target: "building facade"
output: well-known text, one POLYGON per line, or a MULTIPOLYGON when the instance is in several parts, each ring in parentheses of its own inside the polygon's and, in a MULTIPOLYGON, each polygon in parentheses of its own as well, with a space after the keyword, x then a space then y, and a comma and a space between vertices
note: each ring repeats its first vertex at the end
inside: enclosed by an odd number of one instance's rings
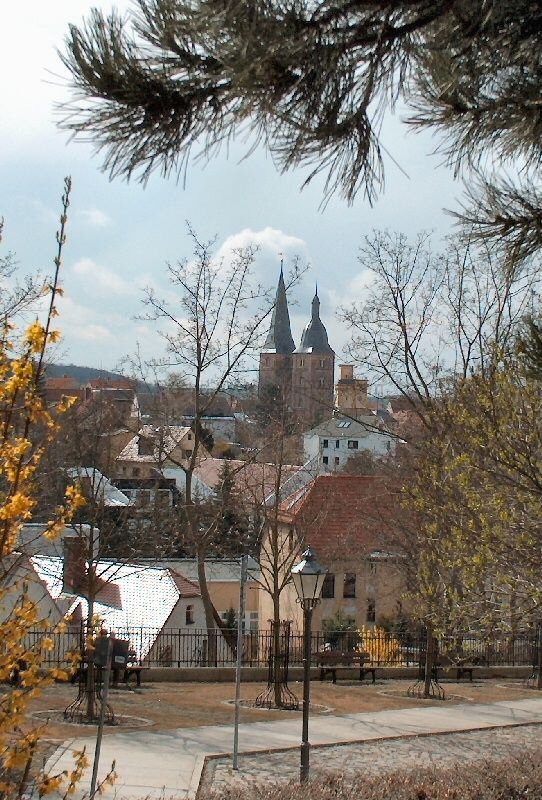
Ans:
POLYGON ((299 347, 296 348, 292 335, 284 279, 281 269, 271 324, 263 349, 260 354, 259 377, 259 393, 261 397, 268 391, 282 397, 298 418, 305 424, 312 424, 331 415, 334 402, 334 364, 335 354, 329 343, 326 329, 320 318, 320 301, 316 290, 312 303, 311 319, 304 329, 299 347))
POLYGON ((384 457, 395 448, 397 439, 382 426, 377 416, 369 411, 364 416, 358 415, 357 420, 337 415, 323 422, 303 434, 303 449, 305 462, 317 458, 320 467, 325 470, 339 470, 343 468, 349 459, 363 452, 367 452, 376 457, 384 457))

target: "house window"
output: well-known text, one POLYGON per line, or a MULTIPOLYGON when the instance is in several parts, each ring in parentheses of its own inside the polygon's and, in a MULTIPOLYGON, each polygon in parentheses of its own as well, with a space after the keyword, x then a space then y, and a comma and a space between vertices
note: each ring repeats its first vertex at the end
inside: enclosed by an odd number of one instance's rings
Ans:
POLYGON ((324 378, 320 378, 319 383, 320 387, 325 387, 325 380, 324 378))
POLYGON ((321 595, 323 599, 333 599, 335 596, 335 575, 332 573, 327 573, 324 579, 322 590, 322 595, 321 595))
POLYGON ((186 610, 185 617, 185 621, 186 625, 189 625, 194 624, 194 606, 192 605, 187 605, 186 610))
POLYGON ((294 549, 294 534, 293 529, 290 529, 288 535, 288 542, 289 552, 292 553, 294 549))
POLYGON ((339 449, 340 447, 340 440, 335 440, 335 449, 339 449))
POLYGON ((139 477, 140 473, 140 468, 138 467, 136 467, 132 469, 132 476, 135 477, 139 477))
POLYGON ((259 611, 250 611, 249 614, 248 627, 250 631, 257 631, 259 624, 259 611))
POLYGON ((347 573, 344 575, 343 594, 343 598, 356 598, 356 577, 355 573, 347 573))
POLYGON ((137 494, 136 499, 137 497, 137 504, 142 507, 146 507, 150 505, 151 494, 150 490, 140 490, 137 494))
POLYGON ((339 465, 340 463, 340 459, 337 455, 334 459, 334 461, 335 465, 339 465))
POLYGON ((171 503, 170 502, 170 490, 159 490, 156 494, 156 499, 157 505, 164 507, 169 507, 171 503))
POLYGON ((324 449, 327 449, 329 446, 329 441, 328 439, 324 439, 323 441, 323 445, 322 445, 324 449))
POLYGON ((348 440, 348 449, 358 449, 358 440, 348 440))
POLYGON ((323 460, 322 458, 323 464, 327 465, 329 463, 329 459, 328 456, 323 456, 323 460))
POLYGON ((367 610, 366 621, 369 623, 374 623, 376 620, 376 603, 374 598, 367 598, 367 610))
POLYGON ((183 458, 187 459, 191 457, 193 452, 194 451, 190 449, 186 449, 182 451, 183 453, 183 458))
POLYGON ((325 359, 320 359, 320 368, 324 368, 326 367, 326 363, 325 359))
POLYGON ((304 367, 305 363, 303 358, 302 357, 299 361, 299 365, 300 367, 304 367))
POLYGON ((369 570, 370 574, 376 574, 377 570, 377 563, 374 561, 370 561, 369 564, 369 570))
POLYGON ((191 441, 192 439, 192 434, 190 433, 188 433, 187 438, 188 441, 191 441))

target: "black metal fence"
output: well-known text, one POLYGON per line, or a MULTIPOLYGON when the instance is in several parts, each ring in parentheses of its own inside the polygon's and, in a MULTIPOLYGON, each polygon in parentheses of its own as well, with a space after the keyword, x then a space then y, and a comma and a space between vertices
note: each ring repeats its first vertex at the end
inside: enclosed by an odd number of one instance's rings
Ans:
MULTIPOLYGON (((187 668, 205 666, 231 667, 235 664, 237 631, 217 631, 131 627, 115 630, 116 638, 129 640, 134 660, 146 667, 180 667, 187 668)), ((312 636, 312 650, 314 654, 324 650, 343 651, 362 651, 368 654, 367 660, 374 666, 401 667, 413 667, 425 661, 426 634, 423 629, 398 636, 378 629, 374 631, 350 632, 314 632, 312 636)), ((484 666, 531 666, 537 663, 538 640, 534 629, 513 634, 496 632, 490 634, 472 633, 443 637, 438 640, 438 653, 455 661, 466 661, 484 666)), ((43 651, 43 661, 48 667, 66 664, 69 652, 80 648, 85 639, 80 628, 73 627, 61 632, 34 631, 28 634, 28 646, 34 648, 46 637, 52 641, 52 648, 43 651)), ((249 631, 242 636, 242 664, 246 667, 266 667, 273 648, 270 631, 249 631)), ((289 651, 289 666, 302 666, 303 637, 301 631, 290 634, 289 651)))

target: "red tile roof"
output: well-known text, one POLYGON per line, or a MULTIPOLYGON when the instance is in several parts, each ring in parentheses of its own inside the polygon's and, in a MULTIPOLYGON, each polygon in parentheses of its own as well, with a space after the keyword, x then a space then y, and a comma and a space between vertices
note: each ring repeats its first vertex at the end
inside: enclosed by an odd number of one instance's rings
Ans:
POLYGON ((169 572, 172 579, 180 594, 181 598, 191 598, 200 596, 200 592, 197 585, 172 568, 169 568, 169 572))
POLYGON ((102 584, 96 593, 95 598, 96 601, 104 605, 121 610, 123 607, 120 588, 118 584, 102 581, 99 577, 95 580, 102 584))
POLYGON ((78 382, 69 376, 56 377, 46 378, 44 386, 46 401, 49 403, 59 402, 63 396, 75 396, 81 400, 83 392, 78 382))
MULTIPOLYGON (((277 475, 277 466, 269 463, 234 460, 227 460, 236 490, 243 499, 253 505, 263 503, 267 497, 273 493, 276 487, 277 475)), ((218 458, 208 457, 201 460, 195 470, 195 475, 207 486, 214 489, 218 489, 220 485, 220 477, 224 469, 225 461, 218 458)), ((298 471, 301 467, 292 465, 282 465, 280 479, 281 486, 290 477, 298 471)))
POLYGON ((45 389, 62 389, 65 391, 72 389, 79 389, 80 385, 74 378, 64 375, 65 376, 45 378, 45 389))
POLYGON ((344 560, 375 549, 386 549, 386 530, 385 513, 391 498, 386 490, 384 480, 377 476, 320 475, 294 498, 289 498, 281 504, 282 516, 286 522, 288 516, 295 525, 298 536, 315 550, 317 557, 323 561, 340 558, 344 560), (378 511, 382 508, 382 517, 378 511))
POLYGON ((112 379, 96 378, 88 381, 85 385, 90 388, 95 390, 106 389, 118 389, 125 390, 134 388, 133 382, 127 379, 112 379))

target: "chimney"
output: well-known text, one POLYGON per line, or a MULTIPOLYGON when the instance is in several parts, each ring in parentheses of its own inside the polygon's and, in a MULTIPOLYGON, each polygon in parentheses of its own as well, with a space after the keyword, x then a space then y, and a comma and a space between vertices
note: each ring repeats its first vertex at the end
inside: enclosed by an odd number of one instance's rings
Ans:
POLYGON ((79 594, 83 592, 86 582, 86 543, 83 537, 72 537, 63 538, 63 587, 62 592, 70 594, 79 594))
POLYGON ((343 364, 339 366, 339 380, 343 381, 346 380, 350 381, 353 380, 353 365, 349 364, 347 365, 343 364))

